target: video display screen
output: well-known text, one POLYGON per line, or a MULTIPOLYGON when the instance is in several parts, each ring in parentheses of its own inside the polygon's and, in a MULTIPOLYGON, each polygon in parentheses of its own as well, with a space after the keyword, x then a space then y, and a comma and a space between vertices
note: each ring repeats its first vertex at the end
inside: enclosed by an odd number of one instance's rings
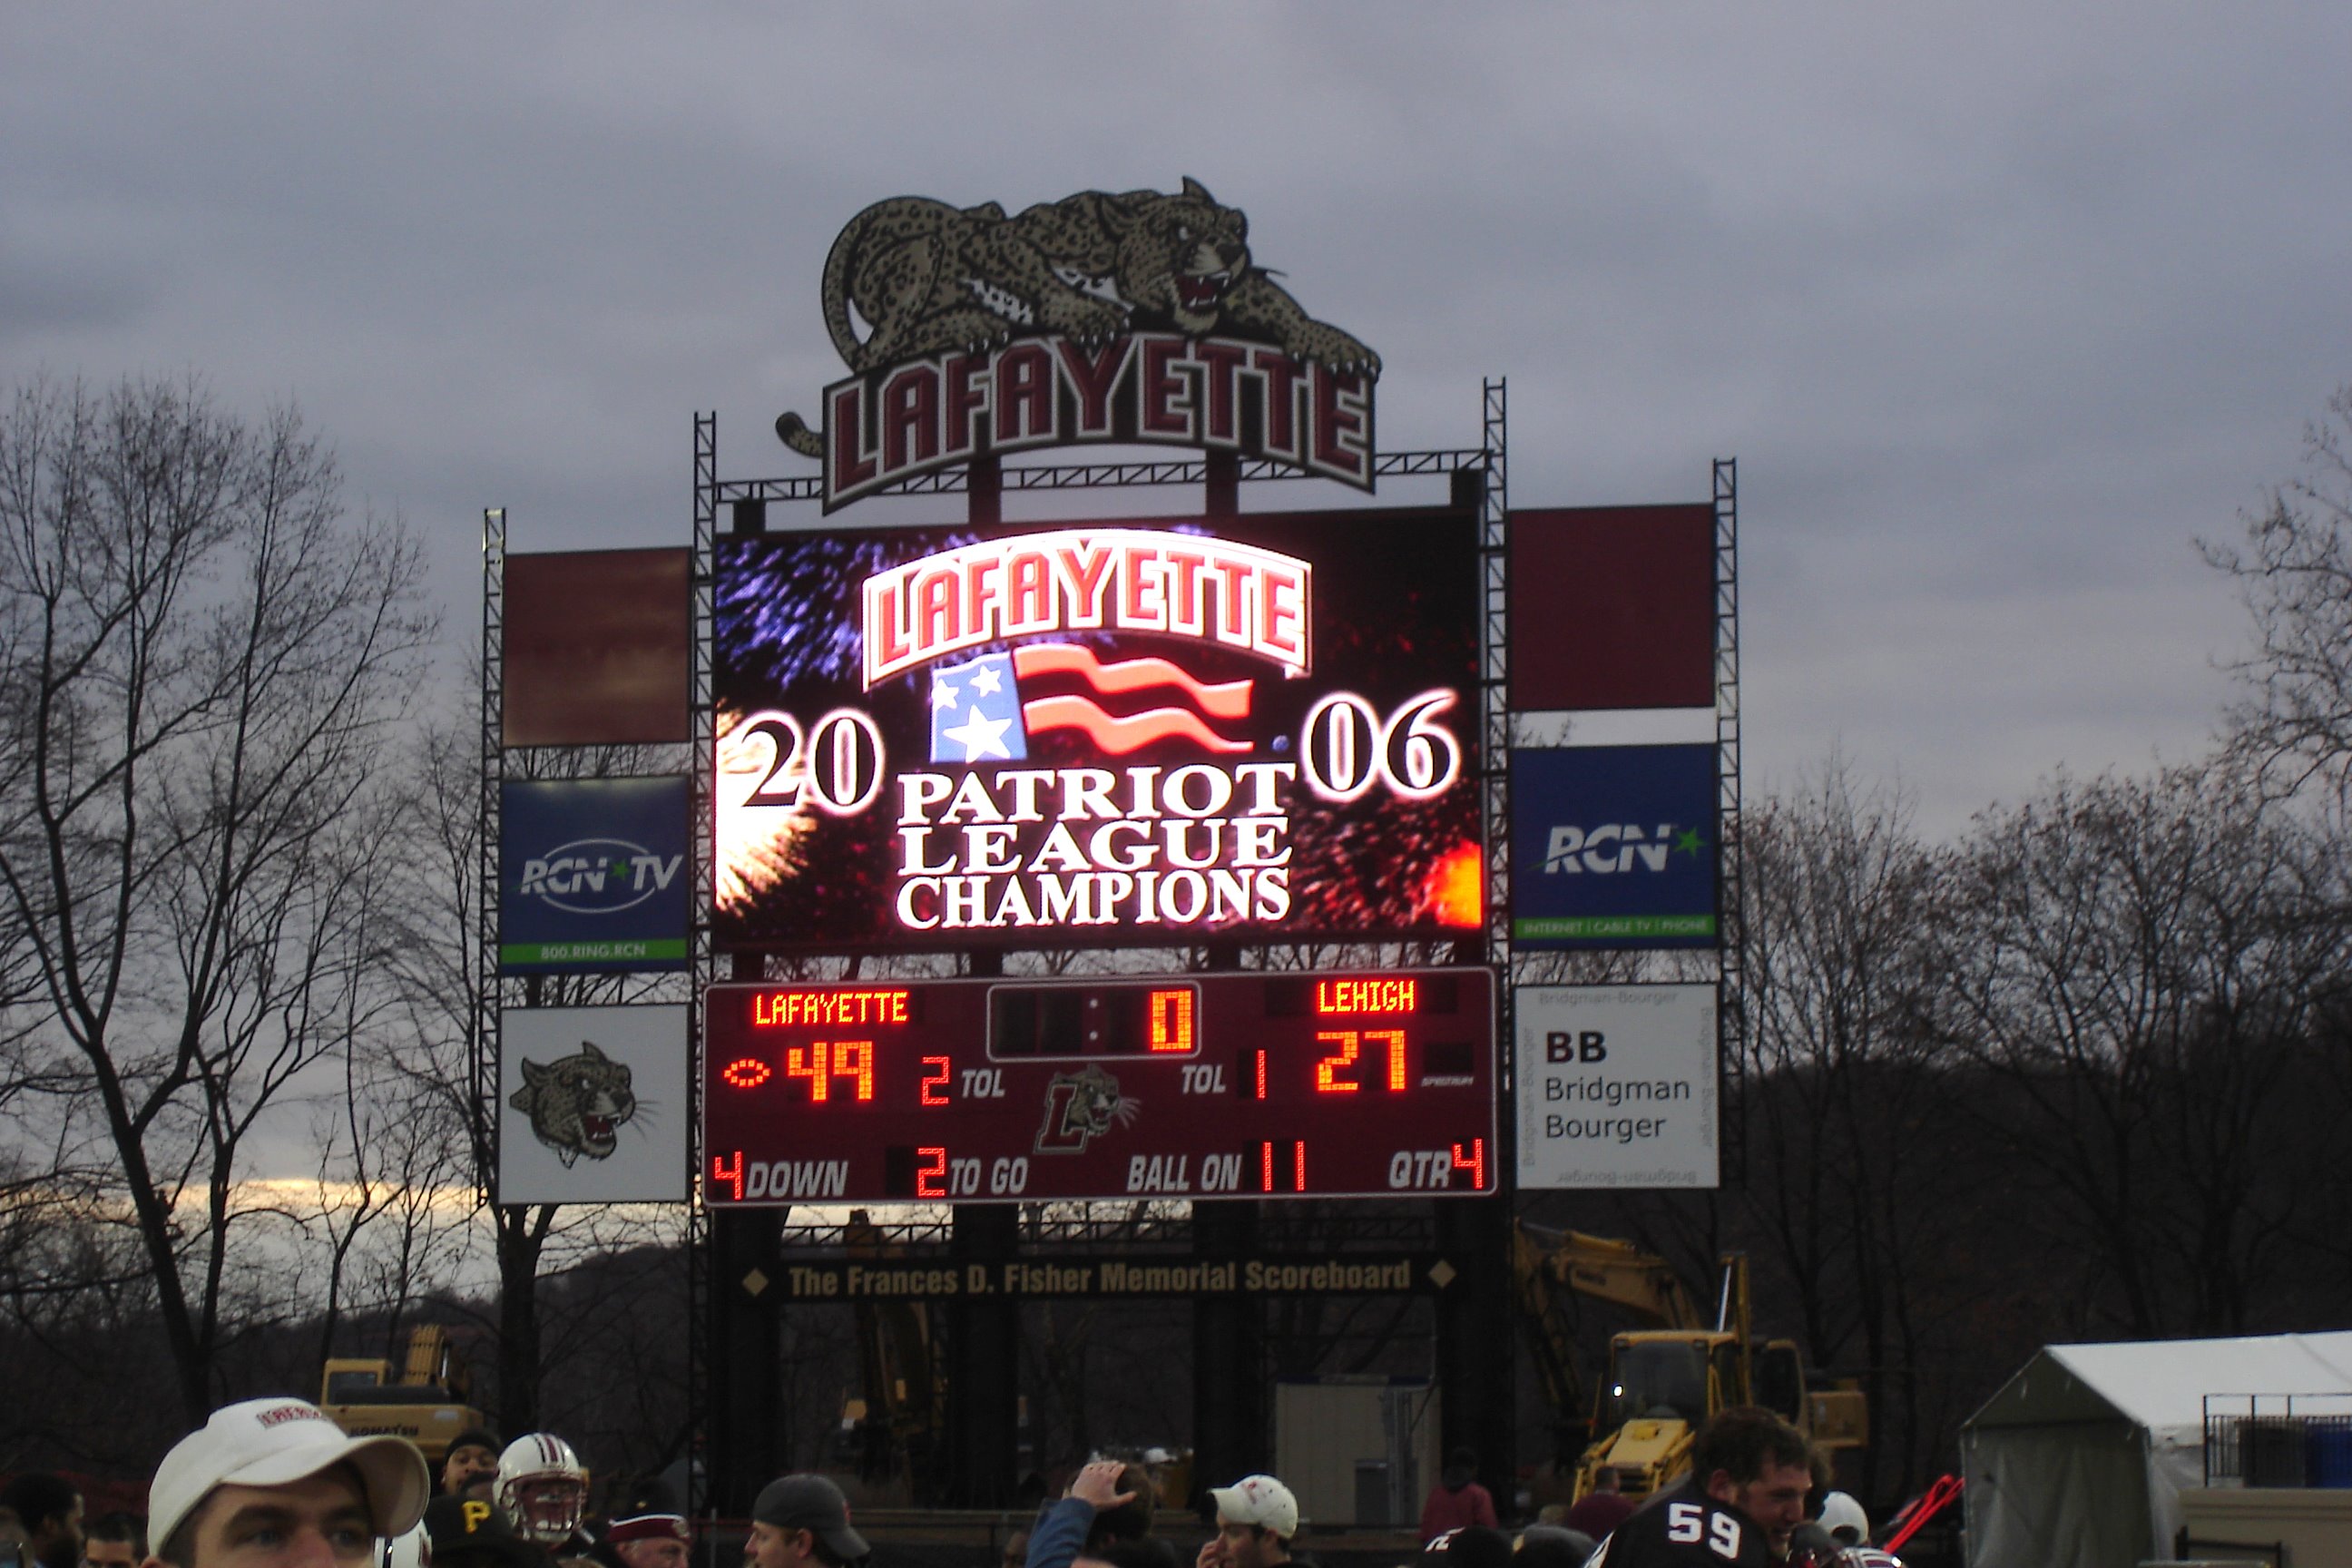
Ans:
POLYGON ((1474 513, 1416 508, 973 528, 847 530, 721 537, 715 560, 715 929, 721 946, 826 952, 971 946, 1164 945, 1218 935, 1266 939, 1439 937, 1481 928, 1485 882, 1479 795, 1480 559, 1474 513))

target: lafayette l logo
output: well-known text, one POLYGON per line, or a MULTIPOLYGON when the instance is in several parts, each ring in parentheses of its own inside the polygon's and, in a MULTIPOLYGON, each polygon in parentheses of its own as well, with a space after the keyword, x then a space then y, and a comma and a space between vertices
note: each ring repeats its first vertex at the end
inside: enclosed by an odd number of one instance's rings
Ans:
POLYGON ((1373 392, 1381 360, 1355 337, 1312 318, 1250 257, 1246 218, 1188 178, 1181 194, 1086 192, 1008 216, 995 202, 962 209, 926 198, 900 197, 870 205, 845 226, 827 258, 823 285, 826 328, 854 375, 825 389, 822 436, 793 412, 779 416, 777 433, 794 451, 823 460, 825 510, 917 475, 991 452, 1090 442, 1170 443, 1274 458, 1371 490, 1373 392))

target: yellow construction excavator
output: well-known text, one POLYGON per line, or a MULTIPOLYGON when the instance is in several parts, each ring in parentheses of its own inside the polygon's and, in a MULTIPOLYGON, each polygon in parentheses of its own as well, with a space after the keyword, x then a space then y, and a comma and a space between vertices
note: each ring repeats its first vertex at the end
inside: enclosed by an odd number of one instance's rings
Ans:
POLYGON ((1570 1231, 1550 1232, 1521 1222, 1515 1235, 1515 1269, 1519 1302, 1548 1395, 1563 1415, 1587 1407, 1569 1343, 1553 1309, 1560 1289, 1614 1304, 1652 1326, 1612 1335, 1606 1380, 1591 1399, 1588 1439, 1577 1465, 1573 1496, 1584 1497, 1609 1470, 1622 1493, 1637 1501, 1675 1483, 1688 1470, 1693 1436, 1704 1421, 1725 1407, 1759 1404, 1788 1418, 1825 1448, 1858 1447, 1868 1441, 1865 1396, 1855 1387, 1808 1390, 1801 1355, 1793 1340, 1759 1338, 1752 1331, 1745 1254, 1724 1253, 1720 1286, 1711 1322, 1667 1262, 1626 1242, 1570 1231))
POLYGON ((471 1404, 467 1373, 444 1326, 427 1325, 411 1331, 404 1363, 397 1370, 385 1359, 332 1358, 323 1363, 320 1407, 347 1433, 355 1436, 388 1434, 407 1437, 423 1450, 429 1463, 438 1468, 453 1437, 466 1429, 486 1425, 484 1414, 471 1404))

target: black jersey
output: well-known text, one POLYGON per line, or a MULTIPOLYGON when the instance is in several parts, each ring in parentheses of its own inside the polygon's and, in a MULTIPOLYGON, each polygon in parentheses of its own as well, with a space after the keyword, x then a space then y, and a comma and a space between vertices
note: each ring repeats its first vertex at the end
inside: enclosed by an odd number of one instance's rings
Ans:
POLYGON ((1722 1506, 1695 1489, 1674 1492, 1631 1516, 1613 1531, 1588 1568, 1770 1568, 1773 1560, 1765 1532, 1738 1511, 1722 1506))

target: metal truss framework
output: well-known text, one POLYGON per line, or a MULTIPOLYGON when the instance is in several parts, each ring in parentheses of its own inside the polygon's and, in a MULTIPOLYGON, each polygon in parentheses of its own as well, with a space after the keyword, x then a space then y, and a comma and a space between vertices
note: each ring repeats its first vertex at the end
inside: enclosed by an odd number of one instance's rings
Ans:
MULTIPOLYGON (((705 1324, 713 1287, 709 1212, 699 1200, 703 1157, 699 1069, 705 1000, 709 986, 719 978, 709 911, 715 907, 715 850, 710 832, 690 832, 694 887, 700 890, 698 916, 689 922, 692 994, 688 1000, 688 1123, 687 1131, 690 1173, 687 1224, 688 1389, 697 1392, 710 1387, 709 1344, 705 1324)), ((692 625, 690 731, 694 749, 694 824, 714 821, 712 758, 715 745, 715 716, 712 706, 713 566, 719 500, 715 414, 697 413, 694 423, 693 489, 693 553, 689 567, 692 625)), ((709 1402, 700 1400, 693 1408, 707 1409, 709 1402)))
MULTIPOLYGON (((1004 491, 1047 490, 1204 485, 1209 479, 1210 460, 1202 459, 1072 465, 1003 466, 1000 470, 1004 491)), ((1500 469, 1500 453, 1473 448, 1395 452, 1374 457, 1374 478, 1447 475, 1464 469, 1500 469)), ((821 479, 814 475, 794 478, 712 481, 714 506, 747 502, 814 502, 822 500, 821 479)), ((968 469, 960 468, 917 477, 874 492, 877 497, 963 493, 969 489, 968 469)), ((1305 479, 1318 477, 1273 460, 1255 459, 1238 465, 1241 480, 1305 479)), ((1488 435, 1499 434, 1500 382, 1486 383, 1489 404, 1488 435)), ((698 437, 708 416, 697 416, 698 437)))
MULTIPOLYGON (((1485 771, 1483 805, 1486 841, 1485 900, 1486 962, 1496 966, 1502 980, 1496 1000, 1503 1088, 1507 1094, 1512 1084, 1513 978, 1510 916, 1510 763, 1511 715, 1508 685, 1508 524, 1507 381, 1486 380, 1482 386, 1482 434, 1481 536, 1483 614, 1482 761, 1485 771)), ((1515 1132, 1507 1121, 1498 1125, 1497 1168, 1508 1173, 1516 1169, 1508 1150, 1515 1132)))
MULTIPOLYGON (((1727 1108, 1744 1108, 1747 988, 1739 699, 1737 458, 1717 458, 1712 466, 1712 497, 1715 517, 1717 636, 1715 667, 1719 822, 1717 918, 1719 963, 1717 1028, 1719 1069, 1730 1079, 1718 1103, 1727 1108)), ((1744 1182, 1746 1157, 1744 1110, 1728 1109, 1721 1122, 1720 1156, 1726 1181, 1744 1182)))
POLYGON ((483 514, 484 598, 482 625, 479 795, 478 801, 476 966, 468 1061, 471 1093, 468 1109, 473 1148, 487 1154, 478 1172, 482 1180, 480 1201, 491 1201, 498 1159, 496 1099, 501 1037, 499 927, 499 837, 505 765, 503 740, 504 612, 503 584, 507 550, 507 521, 504 509, 489 509, 483 514))

